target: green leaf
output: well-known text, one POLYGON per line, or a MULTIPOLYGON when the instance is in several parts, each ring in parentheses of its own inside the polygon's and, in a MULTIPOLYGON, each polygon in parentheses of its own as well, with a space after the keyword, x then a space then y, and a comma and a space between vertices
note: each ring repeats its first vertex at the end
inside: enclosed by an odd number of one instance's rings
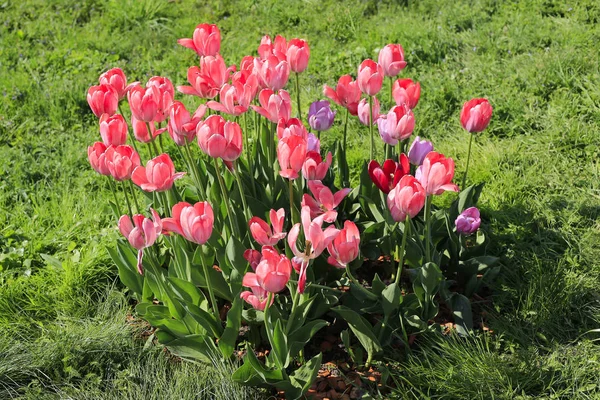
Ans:
POLYGON ((419 282, 427 294, 432 295, 436 293, 439 288, 439 285, 443 278, 442 272, 436 264, 431 262, 423 265, 421 268, 417 269, 417 278, 419 282))
POLYGON ((244 275, 248 268, 248 262, 243 256, 246 249, 244 245, 234 236, 231 236, 227 244, 226 249, 226 253, 227 257, 230 267, 237 270, 240 275, 244 275))
POLYGON ((450 300, 450 305, 453 312, 454 320, 456 325, 457 331, 460 335, 469 335, 473 328, 473 321, 470 300, 463 295, 458 293, 454 293, 450 300))
POLYGON ((339 306, 331 309, 343 318, 348 324, 362 345, 368 353, 371 356, 382 351, 381 345, 373 332, 373 328, 368 321, 354 311, 344 306, 339 306))
POLYGON ((181 299, 196 306, 200 306, 201 302, 206 299, 200 290, 193 284, 185 280, 174 277, 168 277, 167 279, 171 285, 174 294, 181 299))
POLYGON ((277 319, 271 336, 272 340, 271 345, 279 367, 283 369, 287 367, 289 363, 289 359, 287 338, 283 329, 280 319, 277 319))
POLYGON ((193 304, 189 303, 183 303, 184 307, 190 316, 201 326, 213 335, 213 337, 217 338, 221 336, 223 332, 223 328, 220 322, 216 320, 214 315, 200 308, 193 304))
POLYGON ((262 380, 265 383, 273 383, 278 382, 283 380, 283 371, 280 369, 268 369, 264 364, 259 361, 250 346, 247 346, 247 350, 245 360, 247 362, 251 365, 257 374, 262 380))
POLYGON ((189 335, 184 337, 176 339, 165 344, 172 353, 183 358, 196 359, 206 363, 210 363, 216 349, 212 340, 204 335, 189 335))
POLYGON ((340 337, 345 348, 347 352, 350 356, 354 363, 358 364, 362 363, 362 359, 357 359, 351 347, 349 330, 345 329, 340 333, 340 337))
POLYGON ((319 319, 310 322, 296 330, 291 334, 289 335, 289 339, 288 341, 290 348, 289 352, 291 356, 295 356, 318 331, 325 326, 330 325, 327 321, 319 319))
POLYGON ((245 362, 233 373, 232 378, 233 381, 242 384, 246 385, 257 386, 264 382, 258 375, 253 367, 249 362, 245 362))
POLYGON ((52 267, 56 269, 57 270, 62 271, 63 269, 63 265, 61 261, 57 258, 53 256, 47 254, 41 253, 40 255, 45 262, 46 260, 47 265, 52 267))
POLYGON ((400 287, 394 282, 385 288, 381 293, 381 301, 384 315, 389 316, 398 309, 400 305, 402 300, 401 291, 400 287))
POLYGON ((129 246, 125 247, 119 240, 116 248, 106 247, 113 261, 117 266, 119 277, 122 282, 131 290, 138 295, 142 295, 143 291, 144 279, 137 271, 137 258, 129 246))
POLYGON ((239 330, 241 323, 241 315, 243 306, 242 303, 242 299, 238 296, 236 296, 232 304, 232 306, 227 315, 227 320, 226 327, 219 341, 219 347, 224 357, 227 358, 231 357, 239 334, 239 330))
POLYGON ((301 398, 309 389, 316 377, 321 366, 322 358, 322 353, 320 353, 308 362, 292 373, 289 378, 292 385, 300 389, 300 391, 292 394, 294 395, 288 397, 288 393, 286 393, 286 398, 297 399, 301 398))

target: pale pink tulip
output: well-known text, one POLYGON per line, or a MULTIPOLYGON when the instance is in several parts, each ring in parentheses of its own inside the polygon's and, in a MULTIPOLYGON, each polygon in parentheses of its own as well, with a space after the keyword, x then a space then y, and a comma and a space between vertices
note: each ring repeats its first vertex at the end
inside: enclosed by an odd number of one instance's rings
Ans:
POLYGON ((255 216, 250 219, 249 224, 249 228, 253 238, 258 243, 263 246, 273 246, 286 236, 286 232, 283 232, 283 227, 285 220, 285 210, 282 208, 278 210, 271 209, 269 214, 272 227, 266 222, 260 218, 255 216))
POLYGON ((103 175, 107 176, 111 175, 109 170, 106 164, 106 154, 107 146, 101 142, 97 142, 88 147, 88 159, 93 169, 97 172, 103 175))
POLYGON ((460 117, 463 128, 468 131, 474 133, 483 131, 489 124, 492 114, 492 108, 488 100, 483 98, 476 98, 470 100, 464 104, 460 117))
POLYGON ((403 79, 399 79, 395 81, 392 87, 392 94, 396 105, 402 105, 406 104, 410 109, 414 109, 418 103, 420 96, 421 91, 419 82, 414 82, 412 79, 407 78, 403 79))
POLYGON ((280 140, 286 137, 293 135, 302 137, 307 140, 309 139, 309 134, 306 128, 299 119, 295 118, 291 118, 288 120, 281 118, 277 125, 277 135, 280 140))
POLYGON ((401 106, 394 106, 387 115, 381 115, 377 122, 379 132, 382 139, 386 144, 393 146, 397 145, 401 141, 408 139, 413 132, 415 124, 414 115, 411 110, 406 104, 401 106))
POLYGON ((256 269, 256 276, 258 284, 266 291, 272 293, 277 293, 283 290, 290 278, 292 268, 290 260, 284 254, 280 254, 272 247, 268 246, 264 246, 261 252, 262 256, 261 260, 256 269))
MULTIPOLYGON (((362 99, 359 103, 357 109, 358 116, 359 120, 363 125, 368 126, 371 120, 370 117, 370 107, 369 103, 367 99, 362 99)), ((373 121, 377 121, 380 116, 380 104, 376 97, 373 97, 373 121)))
MULTIPOLYGON (((234 85, 224 84, 220 91, 219 98, 221 102, 213 101, 209 101, 206 103, 207 107, 215 111, 236 116, 240 115, 247 111, 247 107, 240 105, 238 98, 237 89, 234 85)), ((242 92, 244 87, 240 85, 242 92)))
POLYGON ((382 66, 383 70, 385 76, 393 77, 398 75, 401 70, 405 68, 407 64, 404 60, 404 52, 402 46, 398 44, 387 44, 379 53, 378 60, 378 64, 382 66))
POLYGON ((133 215, 133 224, 131 219, 128 215, 124 215, 120 218, 118 223, 119 229, 122 234, 129 242, 131 246, 138 250, 137 261, 137 269, 140 274, 143 275, 143 266, 142 262, 143 258, 143 249, 152 246, 161 233, 162 229, 161 219, 155 210, 151 209, 152 219, 148 218, 140 214, 133 215))
POLYGON ((160 90, 155 86, 144 88, 141 86, 137 85, 130 88, 127 95, 129 104, 132 114, 137 120, 145 122, 152 122, 156 117, 162 102, 162 96, 160 90))
POLYGON ((161 192, 170 190, 175 180, 179 179, 185 175, 185 172, 176 173, 174 164, 168 154, 164 153, 148 161, 146 167, 142 166, 138 166, 134 171, 132 175, 132 181, 143 190, 147 192, 161 192))
POLYGON ((184 104, 178 101, 174 101, 171 108, 168 124, 168 128, 169 134, 175 143, 179 146, 184 146, 192 142, 195 137, 197 125, 200 123, 206 112, 207 107, 203 104, 200 105, 192 117, 189 112, 185 107, 184 104))
POLYGON ((259 84, 264 87, 276 91, 282 89, 287 84, 291 67, 287 61, 281 61, 275 56, 269 56, 266 60, 254 59, 254 72, 259 79, 259 84))
POLYGON ((384 70, 379 64, 368 58, 361 63, 358 70, 357 81, 360 90, 365 94, 369 96, 374 96, 381 90, 384 76, 384 70))
POLYGON ((99 79, 99 83, 111 86, 118 94, 118 99, 120 100, 125 97, 129 88, 138 82, 132 84, 128 86, 126 77, 123 71, 119 68, 113 68, 100 75, 99 79))
POLYGON ((270 36, 266 35, 261 39, 261 43, 258 49, 258 53, 260 58, 264 60, 268 58, 273 55, 279 59, 277 60, 283 61, 287 59, 287 43, 285 38, 279 35, 275 36, 274 42, 272 42, 270 36))
MULTIPOLYGON (((249 272, 244 275, 242 282, 242 286, 247 287, 251 289, 251 291, 244 291, 240 293, 240 297, 248 303, 254 308, 261 311, 265 309, 267 303, 268 297, 268 292, 259 285, 257 277, 255 273, 249 272)), ((274 300, 274 295, 271 300, 271 305, 274 300)))
POLYGON ((291 40, 288 45, 286 56, 287 56, 287 62, 289 63, 291 71, 298 73, 305 71, 308 65, 310 54, 310 49, 307 42, 304 40, 295 38, 291 40))
POLYGON ((162 122, 167 118, 170 109, 173 102, 174 96, 174 89, 173 85, 169 79, 165 77, 155 76, 150 78, 146 86, 149 87, 153 86, 157 88, 160 94, 159 98, 157 114, 153 120, 158 123, 162 122))
POLYGON ((146 123, 140 120, 137 120, 132 114, 132 119, 131 121, 133 133, 136 140, 143 143, 148 143, 153 141, 158 135, 162 133, 165 129, 157 130, 154 122, 146 123))

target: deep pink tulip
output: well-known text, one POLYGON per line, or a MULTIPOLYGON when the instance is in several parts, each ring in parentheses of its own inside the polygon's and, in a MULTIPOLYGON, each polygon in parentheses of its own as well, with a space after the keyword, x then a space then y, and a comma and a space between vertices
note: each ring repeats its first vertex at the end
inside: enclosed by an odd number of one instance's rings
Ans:
POLYGON ((454 162, 452 158, 446 158, 443 154, 433 151, 428 153, 424 160, 422 165, 417 170, 415 176, 419 181, 425 190, 427 195, 437 195, 441 194, 445 191, 459 191, 459 187, 451 182, 454 176, 454 162))
POLYGON ((280 90, 276 93, 269 89, 262 89, 258 97, 260 106, 251 105, 252 109, 272 122, 277 123, 282 119, 287 122, 290 118, 291 112, 291 100, 288 92, 284 90, 280 90))
POLYGON ((109 170, 106 164, 106 154, 107 147, 103 142, 97 142, 92 145, 88 147, 88 159, 93 169, 97 172, 103 175, 107 176, 111 175, 109 170))
POLYGON ((143 275, 143 266, 142 262, 143 256, 143 249, 152 246, 161 233, 162 229, 161 219, 155 210, 151 209, 152 219, 148 218, 140 214, 133 215, 133 224, 131 218, 127 215, 123 215, 119 220, 118 225, 120 231, 129 242, 131 246, 138 250, 137 261, 137 269, 140 274, 143 275))
POLYGON ((307 154, 307 142, 305 138, 295 135, 290 135, 279 140, 277 148, 277 156, 280 166, 280 175, 287 179, 293 180, 298 178, 307 154))
MULTIPOLYGON (((248 303, 254 308, 261 311, 265 309, 267 303, 268 297, 268 292, 259 285, 257 277, 255 273, 249 272, 243 276, 242 286, 250 288, 252 292, 248 291, 244 291, 240 293, 240 297, 248 303)), ((271 300, 271 305, 274 300, 274 295, 271 300)))
POLYGON ((308 181, 308 186, 314 198, 307 194, 304 194, 301 202, 302 207, 309 206, 310 218, 316 221, 321 220, 328 223, 334 223, 337 217, 337 212, 335 209, 347 195, 352 190, 348 188, 342 189, 333 194, 331 190, 320 181, 316 180, 308 181))
POLYGON ((332 242, 328 245, 327 249, 330 254, 328 258, 328 263, 338 268, 344 268, 358 257, 360 245, 360 234, 356 225, 351 221, 347 220, 344 224, 344 228, 339 231, 339 233, 332 242))
POLYGON ((192 39, 187 38, 179 39, 177 43, 196 52, 200 57, 209 56, 214 56, 218 54, 220 49, 221 39, 220 31, 216 25, 212 24, 200 24, 195 27, 192 39))
POLYGON ((387 115, 381 115, 377 122, 379 132, 383 141, 389 145, 394 146, 398 144, 398 142, 408 139, 414 130, 415 123, 414 114, 408 106, 404 105, 400 106, 394 106, 387 115))
POLYGON ((127 95, 129 104, 132 114, 137 120, 145 122, 152 122, 156 117, 162 102, 162 96, 160 90, 155 86, 144 88, 141 86, 137 85, 130 88, 127 95))
POLYGON ((374 96, 381 90, 384 76, 384 70, 379 64, 368 58, 361 63, 358 69, 357 82, 360 89, 363 93, 369 96, 374 96))
POLYGON ((180 202, 172 207, 172 217, 163 219, 163 227, 166 231, 176 233, 182 236, 187 240, 201 245, 208 241, 213 231, 214 215, 211 205, 207 202, 196 202, 193 206, 189 203, 185 202, 180 202))
POLYGON ((133 84, 128 86, 126 77, 123 71, 119 68, 113 68, 100 75, 99 79, 99 83, 111 86, 117 93, 119 100, 125 97, 127 93, 127 91, 133 84))
POLYGON ((148 87, 155 86, 159 90, 160 94, 159 98, 157 114, 153 120, 159 123, 165 120, 169 113, 174 97, 174 88, 172 82, 166 77, 155 76, 150 78, 146 86, 148 87))
POLYGON ((222 117, 218 115, 211 115, 202 123, 198 124, 196 132, 199 146, 205 153, 214 158, 221 158, 225 161, 234 161, 241 155, 243 147, 242 142, 242 132, 240 126, 235 122, 227 121, 222 117))
POLYGON ((262 258, 262 254, 258 251, 253 249, 248 249, 244 251, 243 257, 247 260, 251 267, 253 271, 255 271, 262 258))
POLYGON ((192 142, 195 137, 197 125, 200 123, 206 112, 206 105, 201 104, 192 117, 189 112, 185 107, 184 104, 178 101, 174 101, 171 108, 168 124, 168 128, 169 134, 175 143, 179 146, 184 146, 192 142))
POLYGON ((421 140, 418 135, 413 142, 409 150, 408 155, 410 161, 413 165, 420 166, 422 163, 425 157, 429 152, 433 151, 433 146, 432 142, 425 140, 421 140))
POLYGON ((164 153, 148 161, 146 167, 142 166, 138 166, 134 171, 132 175, 132 181, 143 190, 147 192, 162 192, 171 189, 174 181, 184 176, 185 172, 176 173, 174 164, 168 154, 164 153))
POLYGON ((318 152, 314 151, 308 151, 304 162, 302 168, 302 173, 304 177, 307 181, 318 180, 320 181, 324 179, 330 166, 332 162, 332 155, 329 151, 324 162, 321 156, 318 152))
POLYGON ((399 74, 401 70, 405 68, 407 64, 404 60, 404 52, 402 46, 398 44, 387 44, 379 53, 378 60, 378 64, 382 66, 385 76, 393 77, 399 74))
POLYGON ((298 223, 293 226, 288 235, 288 244, 290 248, 295 256, 293 261, 294 267, 299 269, 298 288, 298 293, 304 293, 306 284, 306 272, 311 260, 317 258, 324 250, 335 238, 339 232, 335 227, 330 226, 323 230, 322 227, 323 219, 319 218, 312 221, 310 215, 311 212, 309 206, 303 206, 301 212, 301 218, 302 224, 298 223), (304 251, 300 251, 297 245, 297 241, 300 231, 302 225, 305 241, 304 251))
POLYGON ((290 71, 290 66, 288 62, 284 60, 282 61, 275 56, 269 56, 266 60, 254 59, 254 72, 259 79, 259 84, 264 87, 276 91, 282 89, 287 84, 290 71))
MULTIPOLYGON (((367 99, 362 99, 359 103, 357 109, 358 117, 360 122, 364 125, 369 127, 370 117, 370 108, 369 103, 367 99)), ((379 119, 380 115, 380 104, 376 97, 373 97, 373 119, 374 123, 379 119)))
POLYGON ((284 254, 280 254, 272 247, 268 246, 264 246, 261 252, 262 256, 261 260, 256 269, 256 276, 258 284, 266 291, 272 293, 277 293, 283 290, 290 278, 292 268, 290 260, 284 254))
POLYGON ((100 118, 100 134, 105 145, 108 146, 112 145, 117 146, 125 144, 127 140, 128 126, 122 115, 116 114, 109 116, 109 114, 103 114, 100 118))
POLYGON ((88 103, 93 113, 99 118, 104 114, 112 115, 116 113, 118 106, 118 101, 119 99, 117 91, 111 86, 106 84, 100 84, 102 85, 92 86, 88 89, 87 98, 88 103))
POLYGON ((382 167, 376 160, 369 161, 368 172, 371 179, 378 188, 383 192, 387 194, 394 188, 403 176, 409 174, 410 170, 410 166, 408 158, 404 153, 401 153, 399 157, 399 163, 391 159, 385 160, 382 167))
POLYGON ((480 214, 479 210, 475 207, 471 207, 466 209, 459 215, 455 221, 456 231, 461 234, 469 235, 475 232, 479 229, 481 222, 480 214))
POLYGON ((483 98, 476 98, 468 101, 463 105, 460 118, 463 128, 468 131, 474 133, 483 131, 488 125, 491 119, 492 113, 492 108, 488 100, 483 98))
POLYGON ((273 246, 286 236, 286 232, 283 232, 283 230, 285 219, 285 210, 282 208, 278 210, 271 209, 269 214, 272 227, 266 222, 257 216, 251 218, 248 224, 252 236, 257 243, 263 246, 273 246))
POLYGON ((291 71, 298 73, 305 71, 308 65, 310 54, 310 49, 307 42, 304 40, 295 38, 295 39, 290 40, 287 50, 287 62, 289 63, 291 71))
POLYGON ((361 92, 357 82, 353 80, 350 75, 345 75, 340 77, 335 90, 327 85, 324 85, 323 94, 339 105, 347 109, 351 115, 356 116, 358 111, 358 105, 360 101, 361 92))
MULTIPOLYGON (((224 84, 220 91, 219 98, 221 102, 213 101, 209 101, 206 103, 207 107, 215 111, 235 116, 238 116, 242 114, 247 111, 247 107, 240 105, 238 98, 237 89, 234 85, 224 84)), ((243 85, 239 85, 242 91, 243 91, 243 85)))
POLYGON ((105 160, 108 170, 115 180, 122 181, 130 179, 134 169, 140 165, 140 158, 137 152, 131 147, 127 145, 122 145, 120 146, 112 146, 108 147, 105 153, 105 160))
POLYGON ((142 121, 138 120, 132 114, 132 119, 131 121, 133 133, 136 140, 143 143, 147 143, 151 142, 160 134, 165 131, 163 129, 157 130, 154 122, 146 123, 142 121), (147 129, 150 128, 150 131, 147 129))
POLYGON ((277 125, 277 135, 280 140, 286 137, 293 135, 302 137, 307 140, 309 139, 309 134, 306 128, 299 119, 295 118, 291 118, 288 120, 281 118, 277 125))
POLYGON ((407 78, 403 79, 399 79, 394 82, 392 89, 392 94, 396 105, 402 105, 406 104, 410 109, 414 109, 418 103, 420 96, 421 91, 419 82, 414 82, 412 79, 407 78))
POLYGON ((421 210, 425 204, 426 196, 425 190, 416 178, 411 175, 405 175, 394 188, 388 193, 387 200, 388 208, 395 222, 404 222, 407 216, 414 218, 421 210))

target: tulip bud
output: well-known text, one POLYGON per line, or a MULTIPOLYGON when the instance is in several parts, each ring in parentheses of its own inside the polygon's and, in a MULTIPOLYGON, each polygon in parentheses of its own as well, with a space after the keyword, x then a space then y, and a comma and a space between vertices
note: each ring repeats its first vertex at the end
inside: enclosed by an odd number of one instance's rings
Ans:
POLYGON ((394 106, 387 115, 383 116, 377 120, 378 128, 382 140, 389 145, 396 146, 400 140, 401 141, 408 139, 414 130, 415 122, 413 112, 405 105, 400 106, 394 106))
POLYGON ((390 191, 387 197, 387 205, 394 221, 399 222, 405 221, 407 216, 414 218, 421 210, 425 204, 426 194, 424 189, 417 179, 410 175, 405 175, 399 182, 394 189, 390 191))
POLYGON ((335 111, 331 110, 329 101, 325 100, 321 101, 316 101, 311 104, 309 108, 308 114, 308 118, 309 124, 311 128, 317 131, 324 131, 328 130, 332 126, 336 113, 335 111))
POLYGON ((457 232, 465 235, 469 235, 475 232, 479 229, 481 223, 480 214, 479 210, 475 207, 471 207, 464 210, 457 218, 455 222, 457 232))
POLYGON ((290 65, 290 70, 296 73, 300 73, 307 69, 310 55, 310 50, 308 44, 305 40, 299 39, 292 39, 289 43, 287 50, 286 57, 287 55, 287 61, 290 65))
POLYGON ((492 113, 492 108, 487 99, 480 98, 476 98, 466 102, 463 107, 460 118, 461 119, 461 123, 464 129, 472 133, 483 131, 488 125, 491 119, 492 113))
POLYGON ((103 114, 100 118, 100 133, 103 141, 106 146, 111 146, 109 145, 117 146, 125 144, 127 140, 128 127, 126 122, 122 115, 116 114, 109 116, 109 114, 103 114))
POLYGON ((374 96, 381 90, 383 82, 384 74, 383 68, 372 60, 368 59, 362 62, 358 70, 357 82, 360 89, 363 93, 369 96, 374 96))
POLYGON ((425 140, 421 140, 418 135, 413 142, 409 150, 408 155, 410 162, 414 165, 419 166, 422 164, 425 157, 429 152, 433 151, 433 146, 432 142, 425 140))
POLYGON ((97 86, 93 86, 88 89, 87 98, 88 104, 95 115, 99 118, 104 114, 114 115, 118 107, 118 94, 112 86, 103 84, 97 86))
POLYGON ((402 69, 404 69, 407 63, 404 60, 404 52, 402 46, 398 44, 388 44, 379 52, 378 63, 382 66, 385 76, 393 77, 399 74, 402 69))

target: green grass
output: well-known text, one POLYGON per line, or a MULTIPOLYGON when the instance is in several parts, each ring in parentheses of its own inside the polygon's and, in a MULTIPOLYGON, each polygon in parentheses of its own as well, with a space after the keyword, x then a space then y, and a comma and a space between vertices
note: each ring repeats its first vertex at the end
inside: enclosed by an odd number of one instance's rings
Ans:
MULTIPOLYGON (((490 128, 475 138, 470 173, 471 182, 487 182, 479 206, 494 238, 490 252, 503 258, 504 269, 494 286, 488 324, 495 334, 481 334, 469 339, 426 339, 410 356, 395 365, 393 377, 399 386, 393 395, 402 398, 594 399, 600 397, 598 334, 586 333, 600 326, 600 223, 600 188, 598 170, 600 126, 600 5, 594 0, 567 3, 549 0, 509 1, 406 1, 407 6, 390 1, 273 1, 53 0, 10 0, 0 5, 0 330, 0 398, 194 398, 205 388, 216 398, 252 396, 250 392, 223 395, 214 384, 229 373, 171 360, 158 349, 145 347, 125 318, 130 310, 104 247, 118 237, 108 204, 110 196, 106 183, 89 168, 84 149, 98 138, 97 123, 86 102, 84 94, 102 72, 115 65, 123 68, 130 80, 144 80, 155 74, 167 76, 177 85, 185 84, 186 68, 198 61, 192 53, 176 44, 176 38, 189 37, 197 22, 217 22, 223 33, 222 54, 230 64, 255 50, 263 34, 306 37, 312 47, 309 70, 302 75, 304 111, 310 102, 321 97, 322 83, 334 84, 341 74, 354 73, 359 63, 390 41, 403 44, 409 65, 402 75, 421 81, 423 97, 415 111, 418 135, 434 140, 435 147, 456 160, 458 179, 464 170, 468 138, 457 120, 461 105, 470 97, 488 96, 495 110, 490 128)), ((363 146, 368 131, 352 120, 349 142, 350 164, 358 168, 367 156, 363 146)), ((340 120, 323 138, 328 143, 341 136, 340 120)))

